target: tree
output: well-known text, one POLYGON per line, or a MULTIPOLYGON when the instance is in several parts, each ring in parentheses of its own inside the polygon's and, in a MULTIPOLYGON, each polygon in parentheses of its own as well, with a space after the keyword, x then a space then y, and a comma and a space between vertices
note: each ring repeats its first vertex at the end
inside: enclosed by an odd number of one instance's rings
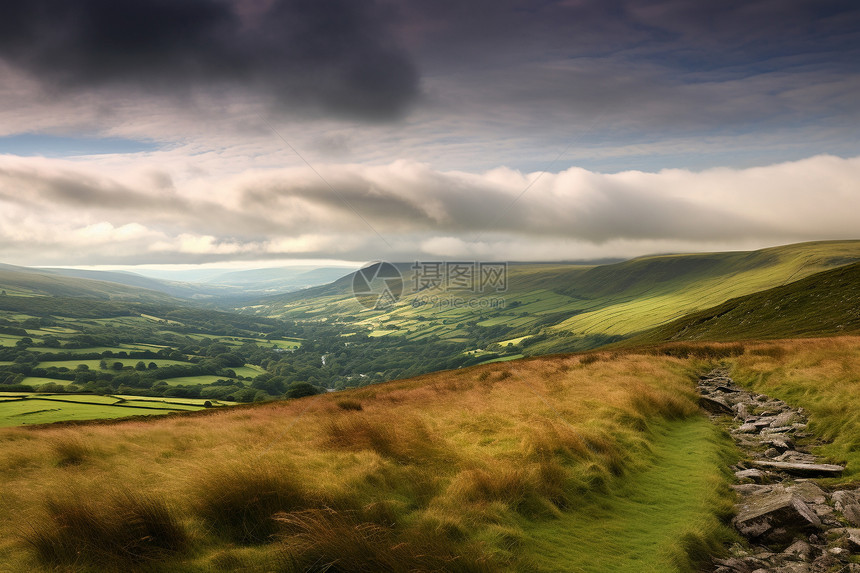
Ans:
POLYGON ((316 387, 306 382, 296 382, 289 386, 286 391, 285 396, 289 398, 297 398, 319 394, 320 390, 316 387))
POLYGON ((145 371, 147 367, 146 368, 146 364, 142 361, 139 361, 135 366, 135 370, 138 371, 145 371))

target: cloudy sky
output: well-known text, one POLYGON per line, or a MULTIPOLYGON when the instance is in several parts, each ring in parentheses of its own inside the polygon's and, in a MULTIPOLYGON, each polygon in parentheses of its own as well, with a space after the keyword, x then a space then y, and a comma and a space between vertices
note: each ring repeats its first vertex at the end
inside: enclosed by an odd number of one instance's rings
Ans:
POLYGON ((0 8, 0 262, 27 265, 100 265, 207 264, 270 266, 288 261, 458 259, 569 260, 669 252, 754 248, 804 240, 858 238, 860 223, 860 8, 855 1, 801 0, 692 1, 678 0, 235 0, 17 0, 0 8))

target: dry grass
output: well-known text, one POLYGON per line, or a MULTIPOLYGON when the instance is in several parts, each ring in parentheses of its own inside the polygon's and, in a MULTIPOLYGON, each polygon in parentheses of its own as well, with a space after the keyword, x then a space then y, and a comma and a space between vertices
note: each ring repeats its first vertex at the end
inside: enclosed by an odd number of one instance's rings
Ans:
POLYGON ((222 464, 215 464, 205 469, 198 478, 191 498, 197 514, 208 522, 217 534, 233 542, 245 544, 266 542, 277 530, 273 517, 277 513, 307 507, 307 495, 293 477, 294 472, 291 468, 270 463, 265 460, 248 459, 241 462, 233 461, 222 464))
POLYGON ((176 568, 175 554, 190 545, 183 562, 186 570, 252 568, 286 555, 283 570, 493 570, 523 567, 530 557, 521 553, 529 528, 610 494, 648 463, 656 428, 697 411, 691 379, 703 366, 671 356, 599 353, 583 357, 554 357, 487 365, 329 395, 251 408, 210 412, 206 415, 61 429, 9 430, 0 431, 0 477, 6 486, 0 495, 9 516, 43 511, 44 523, 63 533, 57 538, 47 526, 30 530, 17 518, 0 521, 0 562, 24 563, 35 554, 46 567, 65 561, 81 546, 93 563, 118 559, 126 545, 151 567, 176 568), (84 497, 58 498, 49 494, 80 486, 127 492, 128 498, 111 497, 95 502, 84 497), (87 527, 67 527, 66 514, 87 527), (137 515, 124 526, 113 517, 137 515), (11 541, 13 534, 22 534, 29 543, 11 541))
POLYGON ((44 503, 44 513, 30 525, 30 531, 25 531, 25 539, 33 548, 39 560, 49 566, 88 565, 110 570, 126 569, 147 564, 172 556, 186 548, 189 539, 174 511, 167 504, 151 495, 121 491, 108 492, 75 490, 49 496, 44 503))

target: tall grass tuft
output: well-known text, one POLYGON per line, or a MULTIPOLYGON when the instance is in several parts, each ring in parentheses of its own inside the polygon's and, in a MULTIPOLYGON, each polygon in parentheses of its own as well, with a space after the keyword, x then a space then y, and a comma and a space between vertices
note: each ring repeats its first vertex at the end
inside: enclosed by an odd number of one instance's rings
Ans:
POLYGON ((272 518, 275 513, 305 508, 309 497, 297 484, 290 469, 285 466, 259 463, 255 465, 233 462, 208 468, 198 479, 194 496, 196 513, 207 521, 218 535, 240 544, 254 544, 267 542, 276 531, 276 525, 272 518))
POLYGON ((327 440, 326 447, 356 451, 361 450, 372 450, 380 455, 394 460, 400 463, 429 463, 449 453, 442 439, 434 434, 420 418, 412 416, 399 418, 396 422, 385 416, 371 417, 367 414, 359 416, 337 417, 327 420, 324 429, 327 440))
POLYGON ((94 452, 93 448, 86 443, 78 436, 74 434, 68 433, 50 441, 50 445, 51 451, 54 456, 56 461, 56 465, 61 467, 79 465, 91 458, 94 452))
POLYGON ((44 515, 22 535, 34 550, 39 560, 47 566, 60 567, 72 564, 83 564, 106 570, 123 570, 169 558, 184 550, 188 544, 188 536, 176 517, 172 508, 162 501, 150 495, 128 491, 111 493, 107 495, 86 495, 79 490, 59 496, 53 494, 44 501, 44 515))
POLYGON ((285 571, 362 573, 372 571, 416 571, 485 572, 497 569, 477 552, 444 536, 441 532, 425 532, 411 531, 409 537, 399 536, 396 529, 358 520, 353 513, 326 509, 314 509, 278 515, 277 520, 283 528, 282 540, 285 553, 285 571))

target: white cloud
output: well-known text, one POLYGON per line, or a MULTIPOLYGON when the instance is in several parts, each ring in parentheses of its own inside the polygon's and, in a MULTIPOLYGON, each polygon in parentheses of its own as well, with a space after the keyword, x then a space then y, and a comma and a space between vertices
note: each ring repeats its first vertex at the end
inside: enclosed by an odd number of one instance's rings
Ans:
POLYGON ((184 263, 293 257, 361 260, 436 257, 536 260, 626 256, 662 251, 744 248, 815 239, 853 238, 860 227, 860 159, 823 156, 747 169, 714 168, 698 172, 674 169, 655 172, 630 171, 608 175, 574 167, 558 173, 525 173, 502 167, 482 174, 435 170, 425 164, 403 160, 384 165, 318 165, 328 185, 306 167, 248 169, 231 176, 208 168, 195 174, 187 169, 188 156, 165 154, 154 168, 138 156, 85 159, 72 161, 0 156, 0 261, 23 264, 82 264, 184 263))

